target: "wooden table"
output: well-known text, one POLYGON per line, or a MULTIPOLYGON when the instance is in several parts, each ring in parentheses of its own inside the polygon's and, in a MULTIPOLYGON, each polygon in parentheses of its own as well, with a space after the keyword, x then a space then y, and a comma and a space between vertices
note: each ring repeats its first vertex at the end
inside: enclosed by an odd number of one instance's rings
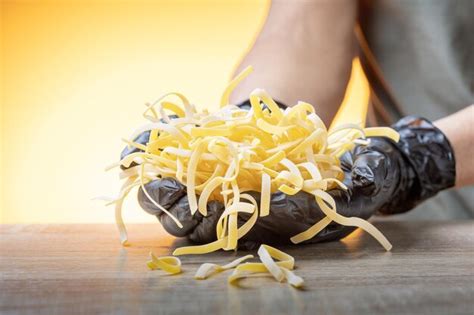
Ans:
POLYGON ((278 283, 268 278, 241 281, 239 287, 226 284, 229 271, 205 281, 194 281, 193 274, 202 262, 224 263, 247 252, 221 252, 200 256, 183 256, 182 260, 184 273, 170 277, 159 271, 149 271, 145 265, 150 249, 158 255, 168 255, 172 249, 186 242, 169 237, 156 225, 129 225, 129 234, 132 246, 124 249, 118 244, 116 227, 112 225, 2 225, 0 232, 0 314, 92 314, 99 313, 212 314, 219 313, 256 314, 290 314, 294 313, 317 314, 374 313, 395 314, 474 314, 474 225, 473 221, 443 222, 405 222, 389 221, 376 224, 394 244, 393 252, 387 253, 365 233, 357 231, 341 242, 281 248, 296 258, 296 273, 305 279, 305 290, 297 290, 284 283, 278 283))

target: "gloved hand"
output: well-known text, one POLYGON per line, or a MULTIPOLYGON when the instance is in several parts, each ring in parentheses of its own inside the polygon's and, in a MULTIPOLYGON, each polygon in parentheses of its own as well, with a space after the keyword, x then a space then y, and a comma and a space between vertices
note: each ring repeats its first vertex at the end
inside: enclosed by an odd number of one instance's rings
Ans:
POLYGON ((413 208, 425 200, 435 195, 440 191, 455 186, 455 163, 454 152, 446 136, 428 120, 420 117, 406 116, 391 127, 399 132, 400 138, 399 142, 395 143, 386 138, 379 137, 371 138, 369 146, 357 146, 351 153, 344 156, 341 162, 346 163, 354 162, 352 174, 353 183, 360 188, 361 195, 372 196, 366 202, 367 206, 372 205, 376 213, 385 215, 403 213, 413 208), (367 178, 372 179, 364 184, 367 178))
MULTIPOLYGON (((400 142, 396 144, 389 139, 376 137, 370 139, 370 144, 366 146, 360 144, 341 158, 341 167, 345 173, 345 183, 349 191, 333 190, 329 192, 335 200, 338 213, 348 217, 353 216, 366 219, 375 213, 390 214, 405 212, 440 191, 454 185, 455 175, 455 162, 452 148, 444 135, 428 121, 422 118, 406 117, 393 126, 400 134, 400 142)), ((154 206, 140 189, 138 193, 138 199, 141 206, 146 211, 157 216, 165 229, 171 234, 180 237, 186 236, 195 243, 206 243, 216 239, 215 226, 224 209, 221 203, 215 201, 208 203, 208 216, 204 217, 198 212, 191 216, 187 199, 185 186, 173 178, 156 179, 146 185, 146 189, 157 202, 166 208, 182 222, 183 228, 179 228, 169 217, 154 206)), ((261 243, 274 244, 289 243, 292 236, 304 231, 324 217, 312 195, 302 192, 290 197, 278 191, 271 196, 270 215, 259 218, 250 232, 239 241, 239 247, 253 248, 261 243)), ((352 232, 354 228, 341 226, 333 222, 314 237, 306 242, 320 242, 340 239, 352 232)), ((239 226, 248 219, 248 214, 240 213, 239 218, 239 226)), ((259 202, 260 193, 249 193, 259 202)))
MULTIPOLYGON (((165 214, 152 203, 140 188, 138 194, 139 205, 148 213, 156 215, 167 232, 178 237, 187 237, 195 243, 207 243, 216 240, 216 226, 219 219, 224 210, 224 205, 217 201, 208 202, 207 209, 208 214, 205 218, 198 212, 191 216, 185 186, 173 178, 156 179, 144 186, 153 199, 163 206, 182 223, 183 228, 179 228, 170 217, 165 214)), ((306 230, 325 216, 316 203, 313 195, 303 192, 290 196, 280 192, 271 195, 270 214, 264 217, 259 217, 253 227, 239 242, 239 248, 256 249, 261 243, 270 244, 289 244, 291 237, 306 230)), ((350 195, 338 190, 334 190, 329 193, 335 198, 339 213, 346 216, 355 216, 367 219, 373 212, 369 209, 359 206, 353 209, 348 207, 350 203, 350 195)), ((339 239, 350 233, 354 228, 341 226, 335 223, 331 223, 311 240, 305 241, 310 243, 339 239)), ((245 213, 239 213, 238 222, 239 227, 249 219, 250 215, 245 213)), ((246 192, 251 195, 260 203, 260 192, 246 192)))

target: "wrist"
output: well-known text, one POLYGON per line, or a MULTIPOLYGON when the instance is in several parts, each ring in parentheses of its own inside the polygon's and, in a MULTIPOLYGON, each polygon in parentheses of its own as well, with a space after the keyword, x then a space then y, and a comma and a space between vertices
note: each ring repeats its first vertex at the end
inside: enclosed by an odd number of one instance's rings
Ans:
POLYGON ((472 164, 472 158, 474 155, 474 139, 473 134, 474 105, 470 105, 460 111, 448 116, 434 122, 434 125, 440 129, 446 136, 451 144, 456 160, 456 187, 462 187, 474 184, 474 168, 472 164))

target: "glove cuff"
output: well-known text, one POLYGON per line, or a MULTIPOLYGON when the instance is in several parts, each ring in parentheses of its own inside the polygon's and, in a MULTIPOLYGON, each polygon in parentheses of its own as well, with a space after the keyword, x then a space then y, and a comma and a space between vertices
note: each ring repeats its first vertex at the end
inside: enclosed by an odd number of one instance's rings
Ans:
POLYGON ((456 177, 454 152, 449 141, 442 131, 435 126, 428 120, 424 118, 415 116, 406 116, 392 126, 400 135, 400 141, 396 144, 409 163, 417 176, 418 185, 417 199, 418 203, 427 199, 435 195, 440 191, 454 186, 456 177))

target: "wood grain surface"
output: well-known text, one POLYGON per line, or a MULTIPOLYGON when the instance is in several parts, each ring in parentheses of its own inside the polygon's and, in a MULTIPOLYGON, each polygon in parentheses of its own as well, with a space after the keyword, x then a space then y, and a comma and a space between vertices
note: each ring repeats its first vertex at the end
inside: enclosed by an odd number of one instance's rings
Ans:
POLYGON ((183 274, 170 276, 160 271, 149 271, 145 265, 150 249, 158 255, 167 255, 177 246, 187 244, 182 240, 176 240, 162 231, 159 225, 129 225, 129 235, 132 247, 123 248, 119 245, 116 228, 112 225, 2 225, 0 229, 0 314, 145 314, 332 314, 474 314, 474 221, 442 222, 404 222, 390 221, 375 223, 394 244, 393 252, 387 253, 365 233, 357 231, 341 242, 280 248, 296 257, 296 273, 305 279, 305 290, 297 290, 284 283, 278 283, 269 278, 247 279, 241 281, 238 287, 226 284, 229 271, 203 281, 195 281, 192 276, 200 264, 206 262, 224 263, 249 252, 220 252, 204 255, 182 257, 183 274))

